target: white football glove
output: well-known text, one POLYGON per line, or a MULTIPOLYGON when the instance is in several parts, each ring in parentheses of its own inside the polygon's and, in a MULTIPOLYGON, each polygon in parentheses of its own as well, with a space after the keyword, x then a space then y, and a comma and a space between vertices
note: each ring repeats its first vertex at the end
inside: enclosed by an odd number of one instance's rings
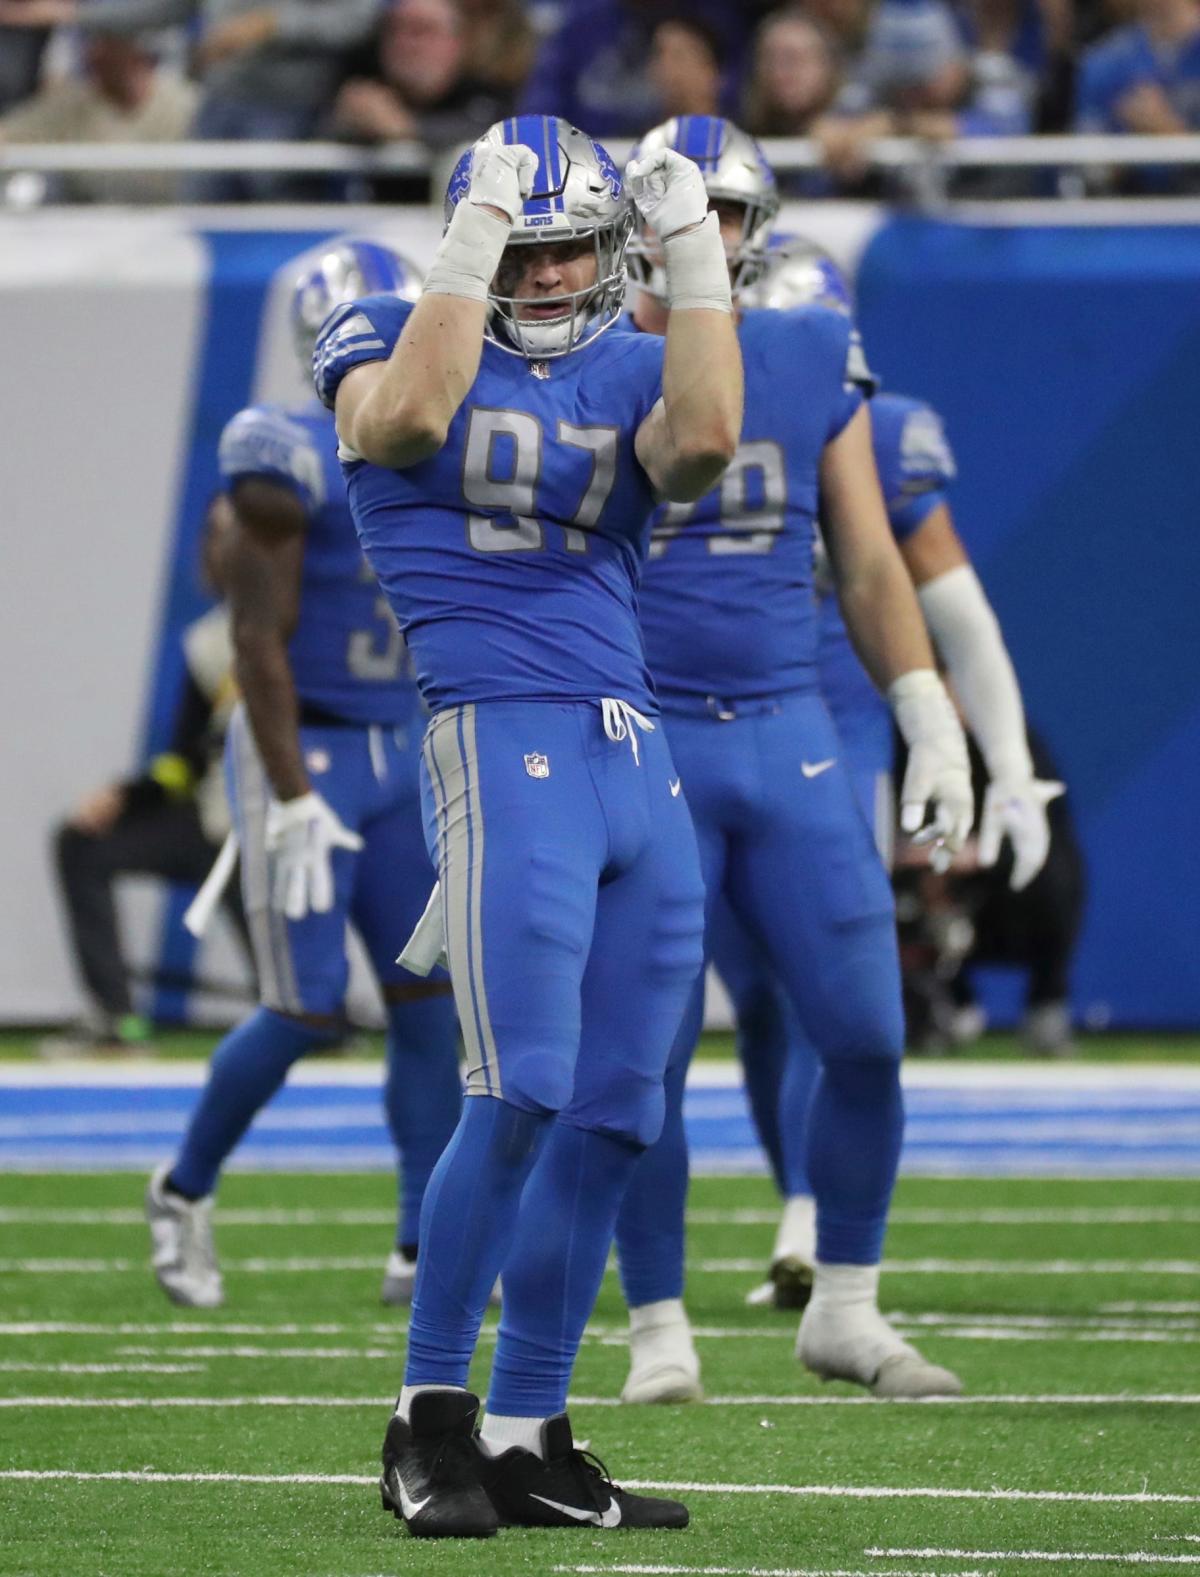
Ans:
POLYGON ((665 241, 680 231, 703 221, 708 211, 708 196, 699 167, 692 160, 672 149, 662 148, 630 163, 625 172, 626 187, 639 212, 661 240, 665 241))
POLYGON ((520 216, 525 198, 529 196, 539 165, 538 157, 528 146, 521 144, 497 144, 484 137, 474 145, 468 199, 472 205, 496 207, 506 214, 511 225, 520 216))
POLYGON ((320 795, 313 791, 290 801, 271 800, 266 811, 265 844, 271 870, 271 907, 293 921, 302 920, 309 912, 326 913, 333 906, 334 890, 331 853, 337 848, 357 852, 363 848, 363 838, 346 827, 320 795))
POLYGON ((986 790, 978 835, 978 860, 981 867, 991 867, 997 862, 1003 839, 1007 836, 1012 846, 1014 858, 1009 884, 1011 891, 1021 891, 1038 875, 1048 856, 1051 838, 1046 806, 1065 791, 1065 785, 1059 781, 1028 778, 1023 780, 993 781, 986 790))
POLYGON ((901 789, 901 828, 916 845, 932 844, 931 863, 935 870, 946 871, 969 834, 975 813, 966 740, 958 716, 939 677, 931 669, 918 669, 901 676, 888 688, 888 698, 909 751, 907 767, 901 789), (924 827, 927 809, 932 802, 935 820, 924 827))

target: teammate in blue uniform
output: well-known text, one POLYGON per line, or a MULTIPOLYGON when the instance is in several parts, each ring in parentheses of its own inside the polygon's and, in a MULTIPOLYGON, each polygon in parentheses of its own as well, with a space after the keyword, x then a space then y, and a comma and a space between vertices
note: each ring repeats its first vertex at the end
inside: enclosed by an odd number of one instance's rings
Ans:
POLYGON ((695 164, 665 148, 629 172, 631 195, 665 247, 669 317, 665 340, 608 332, 620 313, 630 212, 611 158, 584 134, 551 116, 500 122, 458 164, 447 192, 447 229, 417 305, 372 296, 332 315, 314 357, 318 392, 335 408, 352 510, 365 549, 404 631, 432 717, 424 747, 427 835, 438 862, 441 925, 467 1048, 469 1099, 426 1193, 405 1380, 383 1447, 382 1499, 419 1536, 485 1536, 505 1522, 558 1527, 684 1526, 686 1507, 622 1492, 574 1445, 564 1405, 575 1352, 602 1278, 619 1201, 638 1157, 661 1129, 665 1062, 701 959, 703 896, 693 829, 657 713, 638 626, 635 590, 654 498, 696 499, 715 483, 733 454, 741 421, 742 376, 721 239, 695 164), (479 1445, 471 1437, 479 1402, 465 1387, 484 1307, 502 1265, 505 1303, 479 1445))
MULTIPOLYGON (((746 416, 741 446, 721 485, 690 510, 669 510, 658 519, 639 601, 647 651, 673 753, 694 816, 710 910, 722 894, 776 969, 822 1060, 813 1105, 809 1161, 820 1219, 815 1292, 798 1337, 798 1355, 817 1374, 854 1380, 887 1397, 957 1392, 959 1382, 899 1338, 877 1310, 879 1263, 904 1123, 898 1070, 904 1036, 891 888, 856 799, 843 751, 817 687, 818 616, 812 580, 819 491, 829 550, 849 623, 911 746, 903 797, 905 825, 944 856, 959 847, 970 824, 970 785, 964 736, 937 674, 914 595, 887 524, 872 459, 870 421, 855 381, 860 361, 847 317, 821 307, 794 312, 744 311, 738 329, 746 375, 746 416), (919 833, 930 801, 936 820, 919 833)), ((617 1235, 623 1284, 631 1312, 632 1367, 622 1396, 629 1401, 685 1399, 699 1394, 699 1374, 681 1297, 687 1161, 682 1122, 683 1080, 702 1016, 702 981, 694 994, 671 1061, 665 1134, 642 1162, 623 1203, 617 1235)), ((746 289, 761 264, 775 201, 773 177, 756 144, 728 121, 682 116, 649 133, 641 149, 678 149, 696 158, 728 244, 734 289, 746 289)), ((648 237, 636 259, 642 286, 631 310, 636 327, 654 334, 663 322, 657 249, 648 237)))
MULTIPOLYGON (((1010 883, 1016 891, 1030 884, 1046 860, 1051 836, 1045 807, 1062 785, 1037 781, 1027 745, 1020 691, 998 624, 952 522, 946 491, 956 472, 940 417, 924 402, 884 392, 871 400, 873 446, 889 523, 918 596, 926 624, 950 675, 968 724, 980 744, 991 779, 983 807, 978 842, 979 863, 994 864, 1006 839, 1014 853, 1010 883)), ((816 1245, 816 1211, 808 1176, 805 1117, 819 1061, 759 947, 725 905, 719 905, 710 930, 712 959, 732 998, 751 1108, 785 1203, 766 1283, 747 1299, 800 1309, 809 1298, 816 1245)), ((834 720, 859 801, 886 863, 890 864, 894 812, 891 780, 892 730, 888 709, 857 657, 829 576, 820 577, 819 686, 834 720)), ((772 238, 773 260, 752 298, 779 312, 821 305, 851 320, 851 300, 845 281, 829 257, 801 238, 772 238)))
MULTIPOLYGON (((455 1013, 448 980, 419 980, 395 964, 398 947, 420 914, 433 875, 422 833, 418 761, 424 721, 402 637, 358 544, 337 459, 334 422, 318 402, 300 408, 252 407, 234 416, 220 439, 219 464, 236 516, 226 578, 243 703, 229 727, 226 760, 246 908, 263 1005, 221 1043, 177 1158, 154 1173, 146 1195, 158 1281, 176 1303, 215 1307, 224 1297, 211 1237, 212 1196, 222 1165, 257 1113, 282 1084, 294 1060, 339 1039, 347 978, 346 927, 353 921, 371 958, 387 1011, 386 1110, 402 1166, 402 1210, 383 1288, 386 1301, 401 1301, 414 1280, 419 1211, 426 1182, 458 1119, 461 1103, 455 1013)), ((294 315, 298 352, 309 366, 317 328, 331 306, 370 287, 415 295, 419 283, 410 265, 379 244, 359 240, 330 244, 295 286, 294 315)))

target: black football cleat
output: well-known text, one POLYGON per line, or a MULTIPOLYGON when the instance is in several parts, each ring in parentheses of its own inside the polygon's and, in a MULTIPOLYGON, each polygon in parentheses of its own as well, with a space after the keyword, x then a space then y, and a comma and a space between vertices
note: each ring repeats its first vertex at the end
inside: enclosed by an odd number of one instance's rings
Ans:
POLYGON ((567 1528, 685 1528, 689 1520, 688 1508, 680 1502, 638 1496, 613 1483, 601 1461, 575 1446, 567 1414, 549 1419, 542 1428, 543 1457, 514 1446, 497 1457, 489 1457, 481 1446, 479 1470, 482 1482, 503 1525, 567 1528))
POLYGON ((410 1533, 416 1537, 479 1538, 496 1534, 499 1520, 479 1477, 479 1453, 472 1437, 479 1406, 478 1398, 463 1391, 448 1389, 420 1393, 413 1400, 408 1421, 397 1414, 390 1420, 382 1450, 383 1469, 380 1486, 383 1507, 405 1523, 410 1533))

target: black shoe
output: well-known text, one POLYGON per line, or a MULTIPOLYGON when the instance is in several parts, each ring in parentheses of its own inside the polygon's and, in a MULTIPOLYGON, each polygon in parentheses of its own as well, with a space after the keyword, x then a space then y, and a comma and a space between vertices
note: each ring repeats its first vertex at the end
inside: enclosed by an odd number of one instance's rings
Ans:
POLYGON ((405 1523, 413 1536, 477 1538, 495 1535, 500 1522, 479 1477, 479 1454, 472 1438, 479 1406, 478 1398, 463 1391, 448 1389, 420 1393, 412 1401, 409 1421, 396 1414, 389 1423, 382 1451, 383 1470, 380 1485, 383 1507, 405 1523))
POLYGON ((552 1527, 635 1528, 685 1528, 689 1520, 689 1510, 682 1503, 633 1495, 612 1482, 603 1464, 589 1453, 576 1448, 566 1413, 547 1420, 542 1429, 543 1458, 521 1448, 512 1448, 493 1458, 480 1446, 480 1477, 504 1525, 552 1527))
POLYGON ((773 1305, 777 1310, 801 1311, 809 1304, 813 1287, 813 1268, 796 1256, 786 1255, 772 1262, 769 1275, 773 1288, 773 1305))

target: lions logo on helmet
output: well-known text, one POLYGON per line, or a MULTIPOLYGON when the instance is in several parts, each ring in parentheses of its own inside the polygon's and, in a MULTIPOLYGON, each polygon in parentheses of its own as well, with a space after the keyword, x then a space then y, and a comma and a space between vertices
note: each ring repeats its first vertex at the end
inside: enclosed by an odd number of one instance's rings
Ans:
MULTIPOLYGON (((618 320, 625 295, 624 256, 632 221, 616 166, 604 148, 566 121, 554 116, 524 115, 495 123, 484 138, 499 145, 523 144, 532 150, 539 160, 533 187, 510 231, 508 245, 488 294, 490 309, 485 336, 502 349, 537 362, 560 356, 593 340, 618 320), (583 288, 557 296, 521 297, 514 293, 525 267, 521 248, 562 244, 575 249, 590 241, 595 260, 595 279, 583 288), (556 314, 533 316, 531 309, 560 308, 556 314)), ((469 150, 458 162, 448 184, 445 201, 446 224, 470 189, 473 151, 469 150)))
MULTIPOLYGON (((699 166, 711 204, 735 204, 744 210, 741 240, 729 253, 732 292, 737 295, 751 287, 765 266, 769 229, 780 203, 773 172, 756 140, 730 121, 714 116, 689 115, 672 118, 646 134, 632 152, 631 162, 665 147, 685 155, 699 166)), ((659 241, 643 230, 629 244, 629 272, 635 283, 650 294, 666 299, 666 276, 659 241)))
POLYGON ((339 236, 313 250, 294 283, 290 315, 295 349, 306 376, 311 373, 313 353, 320 329, 334 308, 365 296, 375 294, 393 294, 415 302, 421 291, 423 276, 416 266, 382 242, 363 237, 339 236))

